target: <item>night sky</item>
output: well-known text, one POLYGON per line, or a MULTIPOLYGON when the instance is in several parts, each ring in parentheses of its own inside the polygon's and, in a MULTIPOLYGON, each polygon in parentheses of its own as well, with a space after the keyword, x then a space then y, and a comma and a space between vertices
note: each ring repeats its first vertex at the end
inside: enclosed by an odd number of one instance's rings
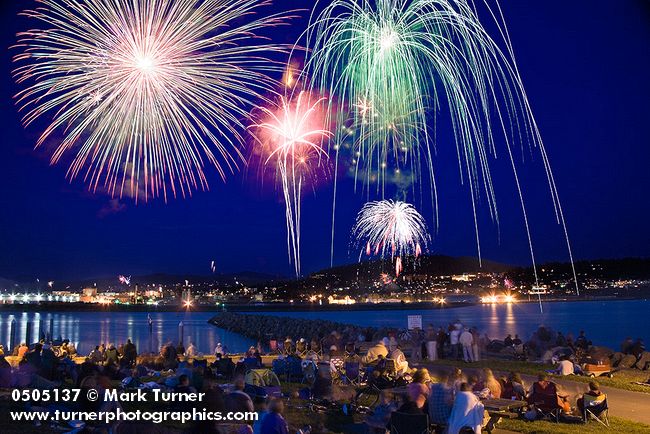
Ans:
MULTIPOLYGON (((0 277, 43 280, 157 272, 209 274, 211 261, 215 259, 218 272, 228 273, 246 270, 288 275, 293 271, 287 260, 284 208, 279 191, 262 184, 253 171, 238 173, 223 183, 214 170, 207 170, 211 191, 197 192, 190 198, 134 204, 132 200, 91 194, 80 180, 69 182, 65 178, 65 165, 50 167, 47 154, 32 148, 41 131, 38 125, 23 129, 12 97, 18 89, 11 78, 11 46, 17 31, 27 28, 25 20, 15 17, 18 10, 32 5, 31 1, 3 2, 1 18, 2 87, 0 91, 0 109, 3 116, 0 149, 0 277)), ((503 0, 502 4, 522 76, 555 174, 576 259, 650 256, 650 140, 650 2, 643 0, 547 0, 543 1, 503 0)), ((468 188, 459 183, 455 146, 445 129, 451 128, 441 116, 435 161, 440 197, 439 231, 434 237, 431 253, 454 255, 477 255, 468 188)), ((488 218, 485 203, 479 216, 484 258, 525 266, 530 263, 524 229, 511 171, 502 152, 492 166, 501 220, 500 233, 488 218)), ((569 259, 561 228, 555 221, 543 168, 536 150, 518 157, 538 261, 569 259)), ((304 197, 302 225, 303 270, 307 273, 329 266, 331 186, 323 185, 304 197)), ((334 263, 349 263, 357 257, 349 248, 349 233, 356 214, 367 197, 353 190, 353 180, 344 178, 339 184, 334 263)), ((305 26, 305 19, 297 19, 291 27, 279 30, 278 42, 292 42, 305 26)), ((313 2, 305 0, 277 1, 273 9, 304 7, 313 2)), ((433 227, 431 204, 417 200, 417 204, 433 227)))

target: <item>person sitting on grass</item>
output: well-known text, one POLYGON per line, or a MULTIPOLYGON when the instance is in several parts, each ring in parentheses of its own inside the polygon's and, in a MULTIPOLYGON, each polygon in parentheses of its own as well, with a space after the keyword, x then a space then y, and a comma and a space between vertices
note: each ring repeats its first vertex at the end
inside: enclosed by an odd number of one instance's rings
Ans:
POLYGON ((188 358, 193 358, 197 357, 198 353, 197 349, 193 342, 190 342, 190 343, 185 352, 185 356, 188 358))
POLYGON ((269 415, 268 407, 268 403, 266 399, 260 398, 256 398, 254 403, 256 412, 257 413, 257 417, 253 424, 253 434, 262 434, 262 426, 265 416, 269 415))
POLYGON ((428 400, 428 408, 431 423, 437 425, 446 425, 450 415, 453 403, 453 396, 454 394, 452 388, 449 384, 449 376, 446 372, 439 376, 439 382, 431 384, 430 388, 430 392, 428 400))
POLYGON ((413 380, 407 387, 407 394, 410 401, 416 402, 420 402, 420 394, 423 398, 423 403, 429 398, 430 392, 429 384, 431 380, 428 370, 426 368, 422 368, 417 370, 413 375, 413 380))
POLYGON ((486 388, 489 389, 490 395, 491 397, 496 398, 500 397, 502 393, 501 385, 495 377, 492 371, 488 368, 484 368, 482 372, 483 372, 483 383, 486 388))
POLYGON ((565 413, 571 413, 571 408, 567 395, 560 395, 557 384, 549 380, 549 376, 545 373, 538 375, 538 381, 532 384, 527 400, 529 404, 536 404, 541 402, 544 405, 548 407, 552 399, 556 400, 552 402, 565 413))
POLYGON ((375 407, 370 415, 365 419, 365 425, 369 428, 368 431, 372 433, 376 432, 385 433, 387 424, 388 424, 392 413, 397 410, 397 406, 393 399, 392 395, 385 390, 380 392, 379 402, 375 407))
POLYGON ((476 395, 472 392, 469 383, 462 383, 459 391, 456 396, 448 423, 447 434, 459 434, 463 428, 468 427, 472 429, 475 434, 480 434, 482 429, 484 417, 484 407, 476 395))
POLYGON ((113 343, 110 343, 106 351, 105 352, 104 362, 106 366, 111 366, 118 365, 119 361, 118 352, 113 343))
POLYGON ((512 382, 514 391, 517 396, 517 399, 524 400, 526 396, 525 384, 520 374, 519 373, 511 372, 509 377, 512 382))
POLYGON ((382 339, 378 343, 368 349, 366 355, 362 358, 362 362, 367 365, 375 363, 380 357, 386 358, 388 355, 388 350, 382 339))
POLYGON ((560 360, 557 367, 554 372, 558 375, 564 376, 573 375, 575 371, 574 365, 568 357, 563 356, 560 360))
POLYGON ((287 423, 282 414, 284 411, 284 403, 279 397, 271 400, 268 406, 268 414, 263 419, 260 432, 264 434, 288 434, 289 432, 287 423))
POLYGON ((399 344, 390 354, 390 358, 395 361, 396 375, 401 378, 404 375, 409 372, 409 365, 405 355, 402 350, 399 344))
POLYGON ((407 395, 407 398, 397 411, 401 413, 420 415, 425 413, 426 409, 425 407, 426 401, 426 397, 421 394, 413 397, 407 395), (415 400, 411 399, 415 397, 415 400))
POLYGON ((228 393, 225 397, 224 401, 225 407, 227 412, 254 412, 254 405, 249 395, 244 392, 245 384, 244 378, 242 376, 238 376, 233 383, 234 388, 232 392, 228 393))
POLYGON ((451 385, 454 392, 454 394, 460 390, 460 386, 465 380, 464 381, 464 376, 461 369, 459 368, 454 368, 452 372, 452 374, 450 378, 451 385))
POLYGON ((587 338, 585 334, 584 330, 581 330, 579 335, 577 339, 576 337, 575 344, 575 346, 580 349, 587 350, 591 343, 587 338))
POLYGON ((585 408, 593 408, 594 412, 597 416, 602 410, 602 406, 606 399, 606 394, 601 391, 599 384, 595 381, 591 381, 589 384, 589 390, 583 394, 581 398, 578 398, 577 402, 577 406, 581 414, 583 414, 585 408), (601 408, 599 411, 599 407, 601 408))
POLYGON ((467 379, 467 383, 469 386, 471 391, 480 399, 487 399, 492 397, 489 389, 485 384, 485 382, 479 380, 478 376, 474 375, 470 375, 467 379))

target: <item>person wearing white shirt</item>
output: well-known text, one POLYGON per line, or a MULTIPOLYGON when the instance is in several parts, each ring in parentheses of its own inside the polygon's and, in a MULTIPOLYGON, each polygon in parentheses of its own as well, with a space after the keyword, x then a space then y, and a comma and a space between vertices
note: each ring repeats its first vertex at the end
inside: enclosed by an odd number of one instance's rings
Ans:
POLYGON ((574 374, 574 367, 573 363, 569 360, 565 358, 563 358, 558 364, 558 366, 556 370, 556 373, 563 376, 572 375, 574 374))
POLYGON ((473 361, 473 350, 472 352, 473 336, 471 332, 466 327, 463 332, 460 334, 459 341, 462 347, 463 351, 463 358, 465 362, 469 362, 473 361))

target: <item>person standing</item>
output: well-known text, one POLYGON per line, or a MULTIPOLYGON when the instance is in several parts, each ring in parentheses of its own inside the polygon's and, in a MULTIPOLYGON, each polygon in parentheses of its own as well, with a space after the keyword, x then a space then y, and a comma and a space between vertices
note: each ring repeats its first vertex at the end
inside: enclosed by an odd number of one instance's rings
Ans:
POLYGON ((426 344, 427 360, 432 361, 437 360, 437 344, 436 340, 437 338, 437 334, 432 324, 427 329, 426 344))
POLYGON ((459 339, 461 331, 456 326, 452 326, 452 329, 449 334, 450 343, 451 347, 452 359, 457 360, 459 359, 459 339))
POLYGON ((469 330, 472 334, 473 339, 472 346, 472 351, 473 361, 480 361, 480 347, 479 349, 480 334, 477 329, 474 327, 469 330))
POLYGON ((467 327, 466 327, 459 337, 459 343, 461 344, 463 351, 463 359, 465 362, 469 362, 473 361, 473 357, 472 353, 473 351, 472 347, 473 343, 473 338, 472 334, 467 327))
POLYGON ((437 345, 437 354, 438 358, 443 359, 445 358, 444 350, 445 342, 447 341, 448 335, 446 331, 441 327, 439 327, 436 341, 437 345))

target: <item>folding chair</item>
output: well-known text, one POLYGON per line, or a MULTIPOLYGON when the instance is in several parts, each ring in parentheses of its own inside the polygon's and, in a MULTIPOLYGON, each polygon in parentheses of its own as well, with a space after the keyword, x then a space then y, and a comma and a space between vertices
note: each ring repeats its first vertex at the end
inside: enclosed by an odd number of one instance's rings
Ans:
POLYGON ((413 414, 397 412, 393 412, 390 419, 389 425, 391 434, 430 434, 431 432, 429 424, 429 418, 427 414, 413 414))
POLYGON ((312 341, 309 346, 309 350, 308 354, 310 353, 314 353, 320 358, 322 358, 323 354, 322 343, 320 342, 312 341))
POLYGON ((584 402, 583 413, 583 421, 586 423, 591 419, 595 420, 604 426, 609 428, 608 411, 608 406, 607 397, 602 401, 594 401, 584 402))
POLYGON ((531 395, 528 399, 528 403, 535 406, 534 407, 543 418, 548 419, 557 423, 559 420, 562 410, 558 402, 557 386, 553 383, 551 383, 544 389, 538 386, 538 383, 534 383, 531 395))
POLYGON ((302 358, 306 356, 308 350, 307 349, 307 344, 300 341, 296 343, 295 348, 295 354, 302 358))
POLYGON ((394 359, 385 359, 385 362, 384 375, 389 377, 393 379, 397 376, 397 372, 396 363, 394 359))
POLYGON ((330 356, 330 366, 334 369, 333 376, 333 380, 335 384, 340 384, 345 376, 344 369, 345 360, 343 356, 338 355, 334 356, 330 356))
POLYGON ((257 369, 262 367, 261 366, 258 358, 253 357, 248 357, 243 360, 243 363, 245 367, 247 372, 253 369, 257 369))
POLYGON ((276 359, 272 361, 272 371, 279 377, 280 377, 287 374, 287 364, 285 360, 283 359, 276 359))
POLYGON ((298 358, 291 357, 286 359, 287 367, 286 376, 287 382, 291 382, 298 379, 302 380, 303 376, 303 371, 301 361, 302 360, 298 358))

